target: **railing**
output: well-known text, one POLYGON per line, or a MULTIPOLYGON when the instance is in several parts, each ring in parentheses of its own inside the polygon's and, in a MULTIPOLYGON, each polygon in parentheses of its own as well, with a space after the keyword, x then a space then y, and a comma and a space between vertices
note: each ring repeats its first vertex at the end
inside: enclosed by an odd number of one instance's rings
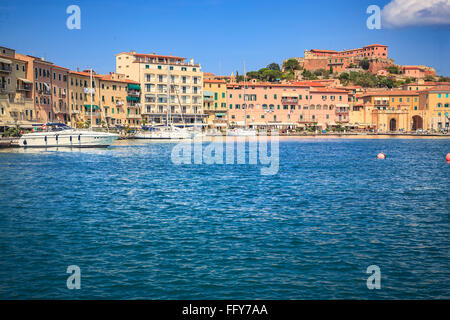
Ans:
POLYGON ((10 103, 20 104, 33 103, 34 101, 33 99, 19 98, 13 99, 15 98, 11 99, 10 98, 10 103))
POLYGON ((66 114, 67 112, 67 110, 55 109, 53 109, 54 113, 57 114, 66 114))
POLYGON ((92 114, 93 117, 97 117, 101 116, 101 112, 92 112, 87 111, 86 114, 86 116, 90 117, 91 116, 91 112, 92 114))
POLYGON ((141 115, 139 114, 133 114, 129 113, 131 114, 127 114, 127 118, 132 119, 140 119, 141 117, 141 115))
POLYGON ((298 100, 296 99, 282 99, 282 103, 285 104, 297 104, 298 102, 298 100))
POLYGON ((0 65, 0 72, 12 72, 12 68, 11 65, 0 65))
POLYGON ((127 107, 133 108, 137 108, 141 107, 141 104, 140 103, 132 102, 131 101, 127 103, 127 107))
POLYGON ((17 86, 17 90, 22 91, 20 90, 27 91, 31 91, 31 86, 29 85, 20 85, 22 86, 17 86))
POLYGON ((140 97, 140 92, 138 91, 133 90, 129 90, 128 92, 128 96, 133 97, 140 97))

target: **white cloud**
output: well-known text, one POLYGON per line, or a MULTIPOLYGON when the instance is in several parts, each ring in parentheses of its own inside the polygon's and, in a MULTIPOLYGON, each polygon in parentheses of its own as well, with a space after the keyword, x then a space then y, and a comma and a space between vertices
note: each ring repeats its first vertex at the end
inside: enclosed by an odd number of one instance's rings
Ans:
POLYGON ((393 0, 382 9, 382 27, 394 28, 410 26, 442 25, 450 25, 450 0, 393 0))

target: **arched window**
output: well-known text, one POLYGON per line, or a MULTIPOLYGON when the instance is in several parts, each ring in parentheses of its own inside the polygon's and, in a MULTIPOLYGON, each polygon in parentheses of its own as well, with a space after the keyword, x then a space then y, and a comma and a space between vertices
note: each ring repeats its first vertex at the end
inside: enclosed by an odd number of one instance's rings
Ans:
POLYGON ((311 105, 310 108, 310 110, 315 110, 315 105, 311 105))
POLYGON ((317 105, 316 108, 316 110, 321 110, 321 105, 317 105))
POLYGON ((442 105, 443 104, 439 103, 437 105, 438 108, 442 107, 442 105))
POLYGON ((330 105, 329 108, 329 110, 333 110, 334 109, 334 105, 330 105))
POLYGON ((323 108, 323 110, 328 110, 328 106, 326 105, 324 105, 323 108))

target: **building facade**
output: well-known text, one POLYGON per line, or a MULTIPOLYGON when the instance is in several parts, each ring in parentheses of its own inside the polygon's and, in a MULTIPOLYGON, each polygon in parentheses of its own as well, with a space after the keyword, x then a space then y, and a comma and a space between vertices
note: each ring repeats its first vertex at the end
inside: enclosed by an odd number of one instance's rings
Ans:
POLYGON ((307 85, 262 83, 250 83, 246 85, 240 84, 227 84, 228 121, 231 126, 247 126, 257 128, 289 128, 315 126, 319 129, 325 129, 336 125, 341 122, 347 122, 349 109, 348 100, 348 91, 318 87, 311 87, 307 85))
POLYGON ((226 127, 227 125, 227 85, 226 81, 222 80, 204 80, 203 101, 203 112, 206 116, 205 121, 209 128, 226 127))
POLYGON ((389 91, 371 91, 358 95, 356 100, 351 108, 350 117, 350 122, 355 126, 362 125, 368 128, 372 128, 379 132, 406 132, 424 128, 427 124, 428 113, 419 107, 419 95, 417 91, 395 90, 389 91))
POLYGON ((0 127, 4 128, 19 125, 24 127, 29 126, 36 121, 36 115, 34 110, 33 95, 33 82, 27 79, 29 70, 27 61, 17 58, 14 50, 3 47, 0 47, 0 127))
POLYGON ((447 131, 450 129, 450 85, 442 85, 419 92, 420 109, 428 113, 428 118, 425 118, 426 122, 426 128, 432 131, 439 131, 443 129, 447 131))
POLYGON ((141 111, 142 121, 146 124, 159 124, 172 123, 176 125, 200 123, 204 117, 203 110, 203 76, 200 65, 194 63, 192 58, 190 62, 185 62, 186 58, 153 54, 140 54, 133 51, 121 53, 116 55, 116 72, 120 74, 124 74, 127 79, 135 81, 140 84, 142 93, 140 97, 141 111))

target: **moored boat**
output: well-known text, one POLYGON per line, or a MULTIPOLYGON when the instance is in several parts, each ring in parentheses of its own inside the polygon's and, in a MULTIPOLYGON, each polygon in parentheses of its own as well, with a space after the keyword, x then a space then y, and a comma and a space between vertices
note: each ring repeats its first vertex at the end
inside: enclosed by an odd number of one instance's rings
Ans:
POLYGON ((114 143, 113 142, 119 138, 118 134, 102 132, 97 132, 90 130, 77 130, 61 123, 48 123, 42 127, 41 131, 34 132, 25 134, 20 137, 17 144, 21 147, 77 147, 81 148, 94 147, 107 147, 114 143))

